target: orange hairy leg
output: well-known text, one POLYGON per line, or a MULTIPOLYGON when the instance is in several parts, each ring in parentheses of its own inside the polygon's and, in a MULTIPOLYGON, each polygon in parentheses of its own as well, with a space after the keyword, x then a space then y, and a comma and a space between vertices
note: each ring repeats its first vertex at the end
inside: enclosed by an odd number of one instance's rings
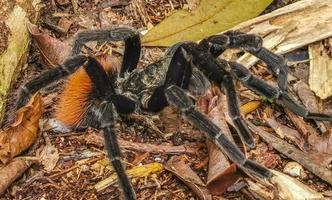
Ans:
MULTIPOLYGON (((64 89, 60 96, 60 99, 57 106, 55 113, 55 118, 63 123, 68 126, 78 126, 83 119, 89 105, 90 97, 93 91, 93 85, 91 79, 82 67, 70 76, 69 76, 64 89)), ((106 72, 110 73, 119 72, 120 62, 117 58, 106 55, 102 55, 97 57, 97 59, 101 64, 104 68, 106 72)))

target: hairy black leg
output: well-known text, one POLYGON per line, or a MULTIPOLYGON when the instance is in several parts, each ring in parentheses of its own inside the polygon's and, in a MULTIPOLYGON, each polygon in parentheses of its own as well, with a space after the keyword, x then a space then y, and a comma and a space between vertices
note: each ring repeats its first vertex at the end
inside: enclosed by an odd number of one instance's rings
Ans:
POLYGON ((287 82, 288 68, 287 64, 285 60, 282 56, 278 55, 263 47, 262 46, 262 39, 261 37, 256 35, 243 33, 238 31, 231 31, 229 32, 225 33, 234 37, 234 43, 235 43, 239 44, 239 47, 234 47, 237 48, 241 47, 241 43, 243 43, 242 48, 263 61, 267 64, 268 69, 273 75, 277 77, 278 85, 279 89, 283 91, 287 91, 287 82), (247 36, 251 35, 257 39, 252 40, 252 43, 248 42, 243 38, 249 37, 247 36))
POLYGON ((287 83, 288 68, 287 64, 285 60, 282 56, 275 54, 269 50, 263 47, 261 49, 257 51, 251 50, 249 50, 249 52, 258 58, 264 61, 267 65, 269 70, 273 75, 277 77, 278 87, 279 87, 281 91, 287 91, 288 81, 287 83))
POLYGON ((103 130, 105 141, 105 146, 107 153, 109 159, 118 177, 119 186, 121 187, 124 196, 126 200, 134 200, 136 199, 134 190, 127 176, 124 168, 120 158, 121 157, 121 153, 120 149, 114 129, 114 125, 115 121, 114 117, 116 113, 114 106, 112 103, 105 100, 105 101, 100 104, 100 106, 93 110, 96 120, 99 121, 100 128, 103 130))
POLYGON ((242 140, 249 148, 253 148, 255 145, 250 131, 242 117, 240 113, 237 94, 236 93, 232 77, 225 69, 229 68, 228 63, 223 60, 218 60, 213 57, 210 53, 207 53, 197 45, 193 43, 183 44, 179 49, 184 49, 181 51, 186 51, 188 55, 192 55, 192 60, 191 65, 197 68, 210 80, 216 84, 222 87, 223 86, 227 97, 227 101, 229 109, 229 113, 232 120, 233 120, 234 126, 238 132, 242 140))
POLYGON ((245 158, 245 155, 240 151, 238 147, 233 144, 222 131, 220 128, 213 123, 203 114, 197 111, 194 106, 191 100, 185 93, 182 89, 174 85, 166 88, 165 94, 170 105, 171 105, 181 112, 187 120, 189 120, 192 124, 207 134, 205 135, 216 144, 228 157, 242 169, 250 175, 254 175, 264 179, 268 179, 272 177, 272 173, 268 169, 261 165, 251 160, 245 158))
POLYGON ((171 85, 176 85, 186 89, 188 87, 192 73, 191 58, 184 50, 183 48, 177 48, 175 52, 169 65, 164 84, 161 86, 155 89, 154 93, 151 96, 148 103, 148 107, 146 108, 148 111, 157 112, 161 111, 162 109, 168 105, 164 92, 167 87, 171 85))
POLYGON ((118 112, 122 114, 128 114, 134 112, 137 106, 135 100, 131 99, 130 98, 120 94, 116 94, 114 86, 112 85, 112 81, 107 74, 103 68, 97 60, 91 57, 90 56, 87 63, 84 67, 85 69, 92 81, 100 98, 105 99, 108 101, 112 101, 114 104, 118 112))
POLYGON ((227 49, 231 48, 233 49, 238 48, 246 50, 254 50, 256 51, 261 49, 262 47, 262 38, 254 34, 246 34, 241 32, 235 31, 229 31, 225 33, 218 35, 214 35, 204 39, 198 45, 206 49, 215 57, 217 57, 227 49))
POLYGON ((53 69, 51 69, 42 73, 38 76, 21 87, 19 93, 17 103, 16 105, 17 109, 23 107, 27 102, 31 94, 33 94, 42 88, 75 72, 76 70, 86 62, 87 58, 86 56, 80 55, 76 55, 78 56, 73 56, 69 58, 62 64, 53 69))
POLYGON ((110 29, 89 30, 81 32, 76 35, 72 52, 73 55, 79 54, 80 50, 85 43, 93 41, 125 41, 125 48, 123 60, 120 75, 122 76, 125 72, 129 72, 136 68, 140 57, 141 46, 139 33, 133 29, 129 28, 121 27, 110 29))
POLYGON ((124 168, 120 159, 121 154, 117 139, 115 133, 114 128, 115 118, 117 111, 128 114, 134 111, 136 107, 136 102, 133 100, 125 96, 116 94, 115 90, 113 86, 110 77, 106 73, 103 68, 96 59, 89 57, 86 65, 83 66, 92 81, 94 85, 95 89, 97 93, 97 97, 90 102, 94 104, 88 108, 88 112, 83 123, 91 127, 102 128, 105 140, 105 145, 107 152, 108 157, 118 177, 119 186, 122 188, 123 194, 126 200, 135 200, 135 193, 127 176, 124 168))
POLYGON ((295 103, 295 100, 290 97, 287 93, 283 93, 282 95, 281 93, 279 100, 282 104, 286 106, 293 112, 298 115, 307 119, 321 120, 326 121, 332 121, 332 116, 322 113, 317 113, 309 112, 305 107, 295 103))
POLYGON ((223 34, 219 35, 212 36, 201 41, 199 45, 203 46, 208 49, 211 54, 215 57, 218 57, 225 49, 230 48, 239 48, 249 52, 266 63, 270 72, 277 77, 278 83, 278 87, 283 91, 287 91, 287 83, 288 67, 283 57, 279 55, 275 54, 266 48, 262 47, 262 37, 252 34, 248 34, 237 31, 230 31, 223 34))
POLYGON ((255 147, 255 143, 253 138, 247 125, 243 118, 242 118, 238 101, 238 98, 232 77, 229 75, 230 76, 225 76, 223 83, 224 89, 226 95, 228 107, 229 114, 233 122, 238 134, 240 135, 241 139, 248 147, 253 148, 255 147))
POLYGON ((285 105, 287 107, 293 112, 302 117, 309 119, 321 120, 332 121, 332 116, 326 114, 320 113, 314 113, 310 112, 303 106, 298 104, 289 96, 287 92, 280 90, 280 88, 276 88, 268 84, 261 79, 255 76, 246 68, 240 64, 233 62, 229 62, 232 69, 232 73, 243 85, 257 93, 268 98, 269 100, 274 101, 274 100, 278 103, 285 105))

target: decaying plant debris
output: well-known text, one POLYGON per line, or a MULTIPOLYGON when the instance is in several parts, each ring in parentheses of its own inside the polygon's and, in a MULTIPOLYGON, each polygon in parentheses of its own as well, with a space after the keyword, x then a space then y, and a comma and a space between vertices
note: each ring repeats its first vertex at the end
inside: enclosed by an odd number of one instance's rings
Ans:
MULTIPOLYGON (((289 111, 263 100, 251 92, 238 85, 242 105, 241 110, 256 134, 257 148, 246 154, 276 172, 273 183, 266 184, 245 176, 234 164, 228 163, 227 158, 212 143, 206 142, 202 134, 187 123, 169 107, 159 115, 123 117, 118 123, 116 127, 123 153, 123 159, 137 193, 139 199, 250 199, 258 198, 267 199, 273 198, 297 199, 299 194, 295 190, 309 198, 331 198, 331 190, 332 130, 330 124, 303 120, 289 111), (305 176, 289 177, 284 167, 291 161, 295 161, 304 168, 305 176)), ((6 181, 0 180, 0 199, 43 199, 118 199, 119 195, 112 167, 108 165, 103 149, 103 141, 98 130, 91 129, 81 132, 58 133, 51 128, 52 112, 61 89, 61 81, 59 89, 49 88, 42 91, 44 112, 40 122, 34 121, 35 131, 33 142, 25 143, 13 154, 2 155, 3 149, 0 143, 0 174, 6 174, 6 181), (31 146, 23 157, 14 157, 31 146)), ((42 71, 51 68, 62 61, 70 51, 70 40, 77 31, 86 29, 112 27, 120 24, 135 27, 143 33, 163 20, 175 9, 188 8, 192 10, 197 1, 189 0, 154 0, 150 1, 134 0, 99 0, 91 2, 72 0, 53 0, 37 5, 42 7, 40 19, 37 26, 29 24, 29 31, 34 41, 31 48, 26 71, 20 74, 16 84, 8 80, 5 85, 0 81, 0 104, 5 102, 3 96, 7 99, 7 110, 4 121, 6 131, 13 120, 14 101, 18 86, 42 71)), ((323 64, 332 61, 330 49, 328 45, 332 34, 332 0, 304 0, 283 2, 280 10, 269 12, 280 6, 282 1, 277 0, 266 10, 264 15, 243 23, 237 26, 240 30, 261 34, 264 38, 264 45, 274 51, 292 56, 300 51, 308 52, 307 45, 311 57, 303 56, 291 65, 291 83, 289 88, 305 106, 316 111, 332 113, 332 105, 329 96, 329 81, 320 80, 324 86, 321 92, 314 79, 320 71, 314 65, 328 72, 330 66, 323 64), (309 87, 321 98, 328 98, 322 101, 313 94, 309 87), (299 66, 303 66, 305 73, 301 73, 299 66), (294 2, 294 5, 284 6, 294 2), (309 21, 313 26, 308 26, 309 21)), ((223 94, 213 87, 197 103, 200 110, 232 137, 233 130, 230 125, 223 94)), ((83 52, 96 54, 105 63, 109 62, 118 67, 123 48, 119 43, 106 44, 88 43, 83 52)), ((275 81, 266 71, 265 66, 245 54, 234 58, 247 66, 258 76, 275 85, 275 81)), ((140 65, 145 65, 159 58, 164 50, 160 48, 144 48, 140 65)), ((0 44, 0 60, 6 51, 4 46, 10 46, 11 42, 7 41, 0 44)), ((4 31, 0 28, 0 38, 11 38, 4 31)), ((238 137, 234 137, 234 142, 240 146, 238 137)), ((10 68, 9 73, 14 76, 14 68, 10 68)))
POLYGON ((25 64, 27 59, 29 43, 30 39, 28 32, 26 28, 26 23, 29 21, 35 22, 39 16, 39 0, 28 0, 23 2, 14 0, 10 1, 5 0, 0 2, 0 63, 0 72, 1 76, 0 83, 0 125, 3 119, 6 105, 5 103, 10 87, 13 83, 17 74, 20 70, 25 64))

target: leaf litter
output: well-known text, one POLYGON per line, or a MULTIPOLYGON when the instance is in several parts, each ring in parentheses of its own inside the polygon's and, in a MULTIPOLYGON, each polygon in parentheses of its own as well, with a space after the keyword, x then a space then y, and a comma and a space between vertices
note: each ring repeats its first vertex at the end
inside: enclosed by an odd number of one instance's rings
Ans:
MULTIPOLYGON (((192 173, 199 185, 209 189, 216 195, 228 187, 218 184, 204 184, 207 179, 216 180, 226 179, 227 174, 235 174, 237 179, 237 171, 231 163, 223 174, 218 168, 212 169, 222 162, 217 161, 215 164, 207 159, 207 155, 212 155, 211 150, 220 153, 218 149, 208 144, 208 150, 204 148, 183 149, 182 143, 188 143, 201 144, 205 140, 198 131, 194 129, 173 111, 167 110, 160 115, 149 117, 148 121, 136 118, 128 119, 129 125, 120 122, 116 127, 120 138, 127 143, 128 148, 124 152, 124 161, 127 166, 127 171, 142 166, 157 162, 168 163, 170 154, 166 153, 169 149, 163 152, 147 153, 151 144, 155 148, 180 148, 174 153, 182 156, 186 171, 192 173), (144 145, 129 149, 131 140, 135 144, 144 145), (174 146, 175 142, 174 138, 180 142, 181 146, 174 146), (145 147, 149 147, 142 151, 137 150, 145 147), (160 137, 161 132, 166 137, 160 137)), ((112 169, 104 168, 100 171, 92 170, 92 166, 103 159, 102 142, 93 143, 86 140, 86 133, 70 133, 66 135, 53 135, 52 131, 48 130, 50 139, 52 143, 50 150, 44 153, 53 152, 57 149, 60 157, 51 162, 50 171, 44 175, 47 181, 34 180, 31 184, 19 189, 17 194, 25 196, 32 195, 40 197, 46 197, 54 199, 66 197, 77 199, 83 197, 93 199, 102 198, 106 196, 117 199, 119 194, 115 184, 99 192, 95 191, 94 185, 88 182, 98 183, 113 173, 112 169), (90 153, 88 157, 80 157, 80 151, 88 149, 90 153), (63 156, 67 156, 65 161, 63 156)), ((184 186, 189 183, 178 181, 171 173, 159 168, 158 173, 153 173, 143 178, 133 177, 134 188, 139 188, 138 194, 140 199, 170 197, 174 199, 188 199, 196 196, 192 190, 184 186)), ((156 4, 154 0, 150 3, 133 0, 136 4, 135 8, 130 4, 120 5, 120 8, 103 10, 107 18, 115 25, 120 21, 127 25, 142 28, 142 14, 127 11, 144 6, 145 11, 150 15, 146 22, 156 24, 168 14, 162 13, 158 16, 151 8, 157 5, 159 11, 165 3, 168 11, 171 6, 168 1, 156 4), (129 15, 132 20, 127 20, 129 15)), ((256 152, 248 152, 254 159, 263 158, 259 162, 266 164, 271 168, 280 168, 285 162, 284 158, 280 159, 279 154, 272 150, 272 143, 265 144, 260 141, 256 152)), ((226 126, 225 120, 230 124, 224 102, 218 105, 215 96, 212 101, 208 100, 203 109, 206 114, 215 113, 210 115, 215 120, 226 126), (219 105, 224 106, 220 111, 219 105)), ((241 110, 251 120, 263 120, 265 102, 254 100, 247 100, 241 96, 245 103, 241 110)), ((50 7, 55 11, 52 16, 66 16, 72 23, 67 34, 71 35, 81 28, 78 19, 72 16, 72 7, 70 2, 59 9, 57 5, 50 7)), ((106 57, 110 58, 109 53, 117 55, 122 53, 118 49, 118 43, 109 45, 97 44, 87 46, 86 51, 98 51, 107 52, 106 57)), ((230 189, 222 195, 228 199, 249 197, 252 190, 239 189, 229 193, 230 189)), ((47 50, 41 53, 54 64, 62 62, 57 49, 47 55, 47 50)), ((70 44, 64 37, 59 40, 47 44, 65 48, 65 52, 70 51, 70 44)), ((91 9, 90 4, 86 3, 79 6, 76 11, 80 13, 91 9)), ((144 59, 155 60, 149 56, 160 57, 158 53, 150 53, 148 48, 144 53, 144 59)), ((314 184, 309 186, 323 190, 330 187, 318 182, 318 186, 314 184)), ((176 8, 182 7, 184 3, 180 1, 172 2, 176 8)), ((95 16, 89 16, 88 19, 98 26, 95 16)), ((14 185, 19 187, 24 185, 24 178, 14 185)), ((324 151, 329 148, 328 142, 320 148, 324 151)), ((98 134, 96 130, 88 129, 88 134, 98 134)), ((51 41, 56 38, 38 33, 51 41)), ((12 197, 8 189, 5 197, 12 197)), ((30 176, 34 175, 33 171, 26 174, 30 176)), ((47 106, 55 106, 50 101, 47 106)), ((318 140, 322 143, 327 140, 318 140)), ((204 193, 206 198, 209 193, 204 193)), ((238 143, 238 137, 234 141, 238 143)), ((114 183, 114 177, 110 183, 114 183)), ((280 120, 278 115, 276 121, 280 120)), ((169 152, 173 154, 174 149, 169 152)), ((307 122, 301 122, 307 125, 307 122)))

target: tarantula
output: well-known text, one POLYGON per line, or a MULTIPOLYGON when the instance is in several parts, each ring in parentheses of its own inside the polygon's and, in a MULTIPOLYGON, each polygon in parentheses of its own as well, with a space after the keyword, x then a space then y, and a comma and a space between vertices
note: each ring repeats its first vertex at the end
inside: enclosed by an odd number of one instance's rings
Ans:
POLYGON ((305 118, 332 121, 332 117, 325 114, 308 112, 303 106, 297 104, 287 93, 287 66, 285 61, 282 57, 271 52, 262 46, 262 40, 259 36, 235 31, 230 31, 223 34, 211 36, 197 43, 193 42, 183 42, 170 47, 163 58, 141 69, 136 68, 139 61, 141 48, 139 33, 131 28, 120 28, 106 30, 90 30, 81 32, 76 35, 72 55, 62 64, 41 74, 21 87, 16 108, 22 107, 27 101, 30 95, 51 83, 71 75, 62 95, 58 111, 58 118, 66 125, 71 128, 89 126, 102 129, 105 139, 105 144, 108 156, 118 176, 118 180, 123 192, 124 198, 130 200, 135 199, 135 193, 127 176, 120 159, 120 150, 114 130, 114 125, 117 114, 129 114, 135 112, 159 112, 169 104, 182 113, 185 118, 202 131, 235 163, 247 174, 265 179, 269 179, 273 175, 268 169, 253 161, 246 158, 244 154, 226 137, 222 131, 203 114, 196 110, 192 101, 185 91, 200 93, 206 89, 210 82, 219 86, 226 94, 230 117, 233 121, 234 126, 242 141, 250 148, 254 148, 255 144, 250 132, 240 113, 238 99, 235 88, 234 80, 238 80, 245 86, 257 93, 287 107, 297 114, 305 118), (108 68, 104 68, 93 56, 80 54, 80 48, 89 41, 125 41, 125 48, 121 70, 118 74, 108 68), (242 65, 217 58, 226 48, 239 48, 251 53, 266 63, 270 72, 277 77, 278 86, 274 87, 255 76, 242 65))

